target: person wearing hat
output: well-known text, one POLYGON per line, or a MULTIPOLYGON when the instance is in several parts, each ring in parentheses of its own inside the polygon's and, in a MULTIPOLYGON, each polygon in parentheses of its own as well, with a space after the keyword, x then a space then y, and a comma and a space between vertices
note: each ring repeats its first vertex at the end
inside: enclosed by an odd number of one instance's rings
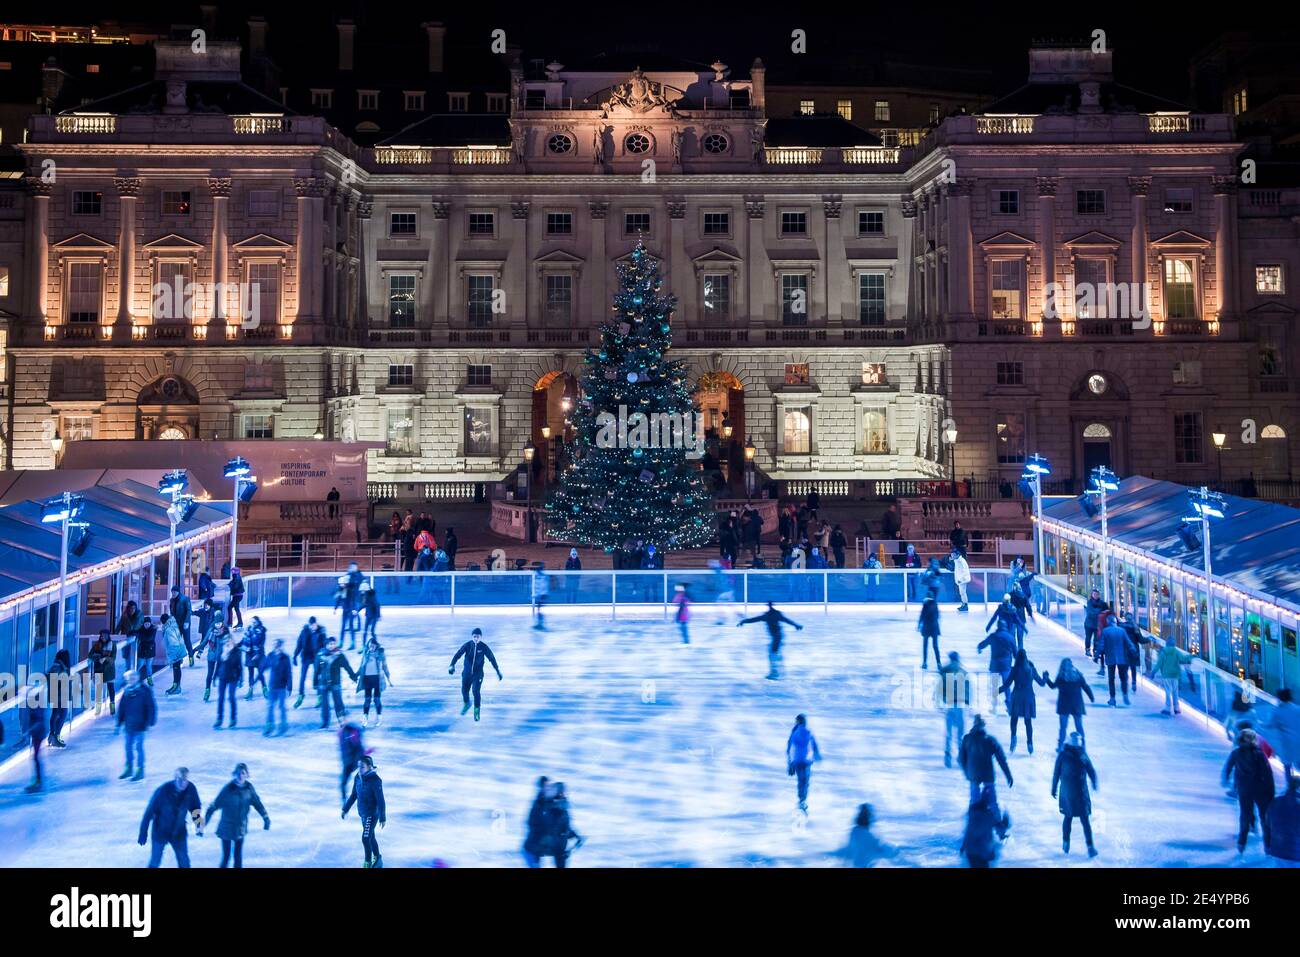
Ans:
POLYGON ((157 649, 157 628, 150 615, 145 615, 142 619, 136 642, 136 669, 139 673, 141 678, 151 688, 153 684, 152 675, 157 649))
POLYGON ((1097 856, 1089 817, 1091 808, 1088 786, 1090 781, 1093 791, 1098 789, 1098 781, 1096 771, 1084 749, 1082 734, 1077 731, 1070 733, 1069 743, 1063 746, 1058 753, 1054 768, 1051 789, 1052 796, 1057 798, 1059 790, 1059 809, 1063 816, 1063 852, 1068 854, 1070 849, 1072 819, 1079 818, 1085 838, 1089 857, 1097 856))
POLYGON ((945 712, 945 729, 944 762, 946 767, 952 767, 952 750, 954 745, 960 749, 965 733, 964 709, 970 705, 971 692, 969 676, 962 664, 958 652, 950 650, 947 663, 939 669, 940 682, 936 690, 938 702, 945 712))
POLYGON ((263 830, 270 830, 271 820, 251 782, 248 766, 242 762, 236 765, 231 780, 222 789, 207 810, 204 819, 204 825, 210 822, 215 813, 220 809, 221 817, 216 831, 222 846, 221 869, 231 866, 242 869, 242 846, 247 833, 250 809, 256 809, 263 819, 263 830))
POLYGON ((203 834, 202 806, 196 787, 189 779, 189 770, 185 767, 178 767, 170 781, 165 782, 155 790, 141 820, 137 843, 143 847, 153 838, 148 868, 160 867, 166 847, 171 846, 176 858, 178 868, 191 868, 187 842, 187 816, 193 821, 197 837, 203 834))
POLYGON ((376 824, 381 829, 386 826, 386 807, 382 782, 377 772, 373 758, 369 755, 362 755, 357 762, 357 774, 353 781, 352 792, 343 805, 341 818, 346 819, 348 813, 355 803, 362 825, 362 840, 364 855, 363 868, 382 868, 383 864, 375 833, 376 824))
POLYGON ((474 721, 480 720, 481 696, 481 686, 484 676, 484 663, 489 660, 498 675, 498 681, 503 680, 502 673, 490 647, 482 639, 482 629, 474 628, 469 640, 463 644, 453 658, 448 673, 454 675, 457 662, 464 656, 465 660, 462 672, 462 689, 463 704, 461 715, 466 714, 470 708, 470 694, 472 689, 473 697, 474 721))
POLYGON ((1239 854, 1244 854, 1248 838, 1255 825, 1255 813, 1257 808, 1262 824, 1265 849, 1269 846, 1270 838, 1268 808, 1275 795, 1275 786, 1271 764, 1259 747, 1257 734, 1253 728, 1245 728, 1238 731, 1235 748, 1228 757, 1221 774, 1223 786, 1227 786, 1230 776, 1235 775, 1235 783, 1239 806, 1239 829, 1237 843, 1239 854))

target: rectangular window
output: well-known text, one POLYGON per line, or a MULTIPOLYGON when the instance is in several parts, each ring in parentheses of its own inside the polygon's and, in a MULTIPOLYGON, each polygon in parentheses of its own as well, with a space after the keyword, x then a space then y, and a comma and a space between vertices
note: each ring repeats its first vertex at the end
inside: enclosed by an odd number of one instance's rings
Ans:
POLYGON ((417 91, 404 91, 404 109, 409 112, 418 112, 424 110, 425 98, 425 93, 417 91))
POLYGON ((791 386, 805 386, 810 384, 810 372, 808 363, 785 363, 784 378, 785 384, 791 386))
POLYGON ((885 231, 885 215, 883 211, 877 210, 859 210, 858 215, 858 234, 863 235, 882 235, 885 231))
POLYGON ((890 103, 886 100, 876 100, 874 106, 874 117, 877 122, 886 122, 890 120, 890 103))
POLYGON ((1276 378, 1285 377, 1286 369, 1282 339, 1275 328, 1264 328, 1259 331, 1258 354, 1258 365, 1260 378, 1276 378))
POLYGON ((811 428, 812 406, 800 406, 798 407, 786 407, 784 413, 783 444, 783 453, 789 455, 808 455, 811 451, 811 428))
POLYGON ((248 191, 247 200, 247 213, 250 218, 267 218, 278 217, 280 213, 280 191, 272 189, 256 189, 248 191))
POLYGON ((467 368, 466 381, 469 386, 487 387, 492 385, 492 369, 491 365, 478 364, 468 364, 467 368))
POLYGON ((936 125, 940 123, 942 116, 940 103, 933 103, 930 105, 929 116, 929 123, 932 125, 936 125))
POLYGON ((489 93, 486 95, 487 109, 488 113, 503 113, 507 112, 507 94, 501 93, 489 93))
POLYGON ((999 465, 1022 465, 1025 460, 1025 415, 1020 412, 1012 412, 999 416, 996 425, 997 460, 999 465))
POLYGON ((493 408, 489 406, 467 406, 465 412, 464 454, 468 456, 491 456, 495 454, 495 437, 493 433, 493 408))
POLYGON ((243 438, 251 440, 274 438, 272 414, 258 414, 246 414, 242 416, 242 430, 243 438))
POLYGON ((853 117, 852 102, 850 99, 838 99, 836 109, 838 114, 845 120, 851 121, 853 117))
POLYGON ((1200 386, 1202 382, 1201 360, 1182 360, 1174 363, 1173 372, 1173 384, 1178 385, 1200 386))
POLYGON ((477 327, 486 327, 491 324, 493 315, 493 296, 495 285, 495 277, 490 275, 469 275, 467 279, 467 318, 470 325, 477 327))
POLYGON ((861 272, 859 276, 859 320, 862 325, 880 326, 886 323, 885 273, 876 272, 861 272))
POLYGON ((389 274, 388 279, 388 317, 390 328, 414 328, 416 308, 416 276, 412 274, 389 274))
POLYGON ((191 195, 189 191, 169 191, 162 192, 162 216, 189 216, 191 211, 191 195))
POLYGON ((94 436, 94 426, 95 416, 86 414, 66 414, 61 417, 60 434, 64 440, 68 442, 93 440, 94 436))
POLYGON ((358 90, 358 110, 373 111, 378 109, 378 91, 370 90, 358 90))
POLYGON ((193 281, 193 264, 185 260, 158 260, 155 265, 154 280, 156 286, 152 300, 152 316, 155 321, 178 321, 193 318, 194 300, 192 285, 193 281))
POLYGON ((1232 97, 1232 110, 1235 115, 1239 115, 1248 110, 1248 102, 1247 89, 1243 87, 1233 92, 1232 97))
POLYGON ((1022 361, 998 361, 996 365, 996 383, 1000 386, 1024 386, 1024 370, 1022 361))
POLYGON ((448 93, 448 108, 449 112, 468 112, 469 93, 448 93))
POLYGON ((491 212, 469 212, 468 217, 468 232, 470 236, 481 237, 493 237, 495 233, 495 214, 491 212))
POLYGON ((1255 282, 1257 294, 1280 295, 1284 293, 1283 268, 1281 264, 1264 264, 1255 266, 1255 282))
POLYGON ((1201 464, 1203 456, 1202 435, 1202 420, 1200 412, 1187 412, 1174 415, 1174 458, 1176 464, 1201 464))
POLYGON ((809 310, 808 293, 808 276, 804 274, 788 274, 781 275, 782 311, 783 323, 787 325, 806 325, 809 310))
POLYGON ((388 386, 393 387, 409 387, 414 385, 414 366, 410 364, 390 364, 388 368, 388 386))
POLYGON ((72 199, 72 215, 102 215, 102 192, 96 191, 74 191, 72 199))
POLYGON ((703 306, 706 316, 711 320, 725 320, 729 318, 730 312, 730 273, 710 273, 704 275, 703 284, 703 306))
POLYGON ((417 235, 418 213, 414 211, 395 211, 390 213, 390 236, 397 237, 413 237, 417 235))
POLYGON ((803 236, 807 234, 807 213, 803 211, 781 211, 781 236, 803 236))
POLYGON ((723 210, 703 213, 703 235, 730 235, 730 213, 723 210))
POLYGON ((281 267, 279 262, 253 262, 248 264, 248 280, 251 289, 255 289, 257 314, 254 318, 257 325, 277 326, 280 318, 281 267))
POLYGON ((815 111, 815 101, 811 99, 801 99, 799 103, 799 112, 803 115, 812 115, 815 111))
POLYGON ((333 89, 311 89, 311 104, 314 109, 325 110, 331 109, 333 104, 333 89))
POLYGON ((1003 215, 1019 215, 1019 191, 1012 189, 996 191, 996 213, 1003 215))
POLYGON ((1192 213, 1194 195, 1192 187, 1170 187, 1165 189, 1164 213, 1192 213))
POLYGON ((992 262, 991 291, 991 316, 995 319, 1022 319, 1024 315, 1025 261, 1021 259, 1006 259, 992 262))
POLYGON ((407 407, 386 408, 385 418, 386 452, 391 455, 416 455, 416 445, 413 408, 407 407))
POLYGON ((651 230, 651 214, 647 212, 629 212, 624 214, 624 234, 628 236, 635 236, 639 234, 649 234, 651 230))
POLYGON ((69 266, 68 291, 68 321, 74 323, 94 323, 99 321, 102 308, 102 291, 103 269, 102 264, 97 262, 70 262, 69 266))
POLYGON ((1073 275, 1075 310, 1076 317, 1080 319, 1090 319, 1107 318, 1107 304, 1108 262, 1102 259, 1090 258, 1076 260, 1073 275))
POLYGON ((1167 258, 1164 262, 1165 317, 1168 319, 1195 319, 1198 315, 1196 288, 1196 262, 1191 259, 1167 258))
POLYGON ((573 220, 572 213, 566 212, 547 212, 546 217, 546 229, 547 235, 556 236, 562 236, 572 235, 573 229, 573 220))
POLYGON ((1102 215, 1106 213, 1105 191, 1098 189, 1083 189, 1076 191, 1076 214, 1081 215, 1102 215))
POLYGON ((887 423, 887 410, 883 408, 868 408, 863 411, 863 436, 862 447, 865 454, 888 454, 890 450, 887 423))
POLYGON ((0 265, 0 298, 7 297, 10 293, 10 271, 9 267, 0 265))
POLYGON ((525 93, 525 109, 532 110, 540 110, 546 108, 546 92, 544 88, 528 88, 525 93))
POLYGON ((862 365, 862 384, 867 385, 883 385, 887 384, 886 363, 874 363, 864 362, 862 365))
POLYGON ((545 315, 548 322, 558 324, 568 324, 572 318, 572 276, 565 274, 547 274, 545 285, 545 315))

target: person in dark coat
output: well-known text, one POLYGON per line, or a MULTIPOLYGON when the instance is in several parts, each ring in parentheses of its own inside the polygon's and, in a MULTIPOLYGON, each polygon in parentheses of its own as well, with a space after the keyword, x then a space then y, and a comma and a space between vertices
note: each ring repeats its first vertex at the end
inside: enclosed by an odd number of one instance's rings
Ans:
POLYGON ((200 601, 215 600, 216 589, 214 581, 208 572, 204 570, 199 575, 196 588, 197 597, 200 601))
MULTIPOLYGON (((989 673, 998 674, 1001 679, 1001 686, 1006 687, 1017 649, 1012 633, 1000 626, 998 630, 987 636, 977 647, 977 651, 982 651, 987 647, 990 651, 990 658, 988 668, 989 673)), ((1006 696, 1007 709, 1010 710, 1010 697, 1008 692, 1006 696)))
POLYGON ((1004 593, 1003 599, 998 605, 986 626, 986 632, 993 630, 1006 630, 1013 638, 1016 648, 1023 647, 1023 640, 1025 632, 1025 620, 1022 614, 1018 611, 1013 598, 1014 587, 1012 592, 1004 593))
POLYGON ((922 636, 923 660, 923 670, 928 669, 928 655, 932 646, 937 668, 941 662, 938 641, 940 634, 940 618, 939 607, 934 592, 930 591, 921 609, 917 627, 922 636))
POLYGON ((219 614, 214 614, 210 628, 206 632, 198 653, 199 657, 206 655, 206 667, 204 701, 209 701, 212 684, 219 679, 222 654, 231 635, 230 631, 219 614))
POLYGON ((137 634, 136 649, 136 669, 139 673, 141 678, 148 686, 152 687, 152 673, 157 650, 157 629, 150 616, 144 616, 137 634))
POLYGON ((362 584, 360 592, 360 599, 361 607, 364 612, 364 623, 362 633, 362 647, 364 648, 368 640, 372 638, 377 639, 377 624, 381 617, 381 609, 376 590, 367 584, 362 584))
POLYGON ((835 524, 830 537, 829 543, 836 569, 845 569, 845 550, 847 546, 847 540, 840 524, 835 524))
POLYGON ((553 856, 556 868, 565 868, 570 851, 569 844, 570 839, 576 839, 575 850, 584 840, 573 830, 567 797, 563 783, 557 782, 553 785, 552 794, 543 809, 543 856, 553 856))
POLYGON ((959 552, 964 556, 968 547, 967 534, 959 521, 954 521, 952 529, 949 534, 949 541, 952 549, 959 552))
POLYGON ((276 711, 279 711, 279 734, 284 735, 288 729, 286 704, 287 698, 293 686, 293 666, 289 655, 285 652, 283 639, 276 638, 271 653, 265 657, 262 668, 263 682, 268 691, 267 715, 263 735, 270 736, 274 728, 276 711))
POLYGON ((152 837, 152 846, 148 868, 160 867, 165 850, 169 845, 174 851, 178 868, 187 868, 191 866, 187 842, 187 816, 193 821, 197 836, 203 836, 202 806, 196 787, 188 778, 189 768, 179 767, 174 773, 173 779, 159 786, 153 794, 140 823, 138 842, 142 848, 152 837))
POLYGON ((338 740, 341 763, 340 792, 340 801, 346 800, 348 792, 348 785, 361 757, 369 753, 364 744, 364 733, 362 727, 354 722, 348 722, 339 727, 338 740))
POLYGON ((480 719, 481 699, 481 686, 484 676, 485 662, 490 662, 498 676, 498 680, 504 680, 501 670, 489 646, 482 639, 482 630, 476 627, 471 634, 471 638, 461 646, 451 661, 448 674, 454 674, 457 662, 464 656, 465 661, 462 671, 462 689, 463 704, 461 715, 466 714, 470 708, 470 695, 472 690, 475 722, 480 719))
POLYGON ((230 727, 235 727, 237 720, 237 692, 243 680, 243 669, 240 642, 226 631, 223 646, 217 657, 216 672, 218 683, 218 708, 216 721, 213 725, 213 729, 219 729, 223 724, 225 701, 229 699, 230 713, 230 727))
POLYGON ((71 674, 70 653, 65 649, 60 649, 55 655, 54 662, 47 676, 51 697, 48 742, 52 747, 65 748, 66 744, 61 737, 62 730, 66 722, 68 711, 67 704, 71 698, 71 674))
POLYGON ((177 624, 187 652, 190 667, 194 666, 194 650, 191 635, 191 631, 193 611, 191 600, 183 592, 179 585, 174 585, 171 590, 171 595, 169 603, 169 612, 177 624))
POLYGON ((766 677, 771 680, 780 678, 781 650, 783 639, 782 624, 790 624, 800 631, 802 627, 774 608, 774 603, 770 601, 767 604, 767 611, 759 615, 739 621, 737 627, 747 624, 761 622, 765 624, 768 630, 770 639, 769 652, 769 673, 766 677))
POLYGON ((1087 845, 1089 858, 1097 856, 1090 821, 1091 806, 1088 785, 1090 781, 1094 791, 1098 788, 1096 771, 1083 747, 1083 739, 1081 733, 1073 732, 1070 737, 1070 742, 1061 749, 1057 756, 1052 779, 1051 791, 1053 798, 1059 796, 1059 807, 1063 817, 1062 833, 1064 853, 1069 854, 1072 820, 1079 817, 1087 845))
POLYGON ((951 650, 948 654, 949 662, 940 669, 940 681, 936 691, 936 703, 945 711, 945 737, 944 762, 946 767, 952 767, 952 752, 954 744, 959 750, 965 735, 965 709, 971 704, 971 685, 968 674, 962 665, 958 652, 951 650))
POLYGON ((43 770, 40 754, 41 747, 48 734, 49 728, 45 698, 40 689, 33 687, 28 692, 25 706, 18 709, 20 713, 19 720, 21 733, 30 743, 33 778, 24 790, 29 793, 40 791, 43 787, 43 770))
POLYGON ((236 565, 230 569, 229 590, 230 598, 227 609, 226 625, 234 627, 233 622, 237 619, 237 627, 242 628, 244 624, 242 616, 241 606, 245 591, 245 586, 240 569, 236 565))
POLYGON ((1082 742, 1085 738, 1082 722, 1082 717, 1086 710, 1083 701, 1084 696, 1095 703, 1095 698, 1086 679, 1073 664, 1071 659, 1065 658, 1061 661, 1055 681, 1044 671, 1043 678, 1048 687, 1058 692, 1056 711, 1059 723, 1057 749, 1059 752, 1064 744, 1067 724, 1072 717, 1076 731, 1082 742))
MULTIPOLYGON (((92 644, 88 657, 90 672, 100 681, 100 690, 107 699, 110 714, 115 714, 116 706, 116 647, 108 630, 100 630, 97 640, 92 644)), ((97 692, 96 715, 102 713, 103 699, 97 692)))
POLYGON ((258 616, 253 616, 252 622, 245 631, 241 644, 241 650, 244 656, 244 664, 248 671, 247 679, 248 683, 247 700, 253 699, 255 686, 261 682, 264 698, 269 694, 262 672, 265 657, 266 629, 258 616))
POLYGON ((1011 670, 999 692, 1007 694, 1011 733, 1010 742, 1010 751, 1015 752, 1017 745, 1017 730, 1019 721, 1023 720, 1025 725, 1028 751, 1033 754, 1033 720, 1036 716, 1036 702, 1033 688, 1034 684, 1045 685, 1045 679, 1036 672, 1032 661, 1028 659, 1025 650, 1022 648, 1017 651, 1011 670))
POLYGON ((1255 826, 1255 813, 1257 808, 1263 827, 1264 848, 1270 845, 1268 810, 1276 792, 1271 765, 1259 747, 1256 732, 1251 727, 1240 731, 1237 737, 1236 746, 1227 759, 1221 775, 1224 786, 1228 784, 1230 776, 1234 777, 1240 812, 1237 844, 1239 853, 1244 853, 1248 837, 1255 826))
POLYGON ((1009 815, 1002 812, 998 806, 993 788, 991 784, 979 790, 968 809, 967 820, 960 851, 971 868, 988 868, 996 861, 1000 848, 1000 844, 1005 838, 1010 826, 1009 815))
POLYGON ((1000 767, 1007 781, 1008 787, 1015 786, 1002 746, 987 732, 985 721, 980 714, 973 718, 971 731, 963 738, 958 757, 959 764, 970 784, 970 793, 972 804, 979 798, 982 790, 986 789, 993 793, 993 800, 996 805, 994 764, 1000 767))
POLYGON ((1084 630, 1085 646, 1085 654, 1099 662, 1099 674, 1103 672, 1100 665, 1101 653, 1101 646, 1098 636, 1099 622, 1101 613, 1110 610, 1110 605, 1101 599, 1098 589, 1092 589, 1085 605, 1084 630))
POLYGON ((1124 706, 1130 704, 1128 693, 1129 683, 1129 663, 1131 656, 1137 655, 1137 650, 1125 629, 1116 618, 1111 617, 1101 632, 1100 636, 1108 679, 1109 695, 1108 705, 1115 708, 1116 675, 1118 671, 1124 706))
POLYGON ((342 697, 342 681, 341 672, 345 670, 354 682, 359 678, 341 649, 337 640, 330 636, 325 647, 317 654, 314 676, 321 708, 321 729, 330 727, 330 709, 332 703, 336 719, 341 722, 347 713, 342 697))
POLYGON ((523 849, 523 855, 528 867, 534 868, 540 867, 541 859, 547 852, 547 808, 555 793, 547 777, 543 776, 538 779, 538 792, 530 808, 527 820, 527 829, 523 849))
POLYGON ((242 868, 242 846, 247 833, 250 809, 256 809, 263 819, 263 830, 270 830, 271 820, 250 780, 249 770, 246 764, 240 763, 235 768, 231 781, 224 786, 206 812, 204 819, 205 826, 210 821, 216 811, 220 810, 221 816, 216 833, 222 844, 221 869, 233 864, 233 868, 242 868))
POLYGON ((125 674, 127 685, 122 697, 121 705, 117 712, 116 733, 125 730, 125 767, 118 779, 131 778, 136 781, 142 780, 145 772, 145 757, 144 740, 148 730, 155 725, 157 717, 156 702, 151 688, 143 683, 138 672, 132 669, 125 674))
POLYGON ((375 832, 376 825, 382 829, 386 824, 386 807, 381 777, 377 774, 372 756, 364 755, 358 761, 357 774, 353 782, 353 791, 344 804, 342 810, 342 819, 346 819, 349 810, 355 803, 362 825, 362 840, 364 855, 363 868, 382 868, 383 864, 375 832))
POLYGON ((455 570, 456 564, 456 554, 458 550, 458 538, 455 533, 453 528, 449 526, 446 532, 446 536, 443 543, 443 550, 447 556, 450 570, 455 570))
POLYGON ((315 667, 316 656, 324 647, 327 639, 324 629, 313 615, 300 631, 292 658, 294 664, 301 662, 297 698, 294 704, 295 709, 302 705, 305 695, 305 683, 308 670, 315 667))
POLYGON ((125 639, 135 638, 138 634, 142 621, 142 615, 138 606, 134 600, 128 600, 119 617, 115 631, 125 639))
POLYGON ((1290 776, 1285 793, 1270 803, 1266 819, 1269 836, 1267 851, 1270 856, 1280 860, 1291 862, 1300 862, 1300 776, 1290 776))

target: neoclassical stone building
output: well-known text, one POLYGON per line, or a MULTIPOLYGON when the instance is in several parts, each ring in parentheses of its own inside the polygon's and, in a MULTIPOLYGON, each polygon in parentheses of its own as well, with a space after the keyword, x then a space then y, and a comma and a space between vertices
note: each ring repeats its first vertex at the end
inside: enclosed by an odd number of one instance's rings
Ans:
POLYGON ((1289 477, 1294 464, 1295 394, 1279 387, 1294 362, 1294 294, 1269 241, 1243 244, 1231 117, 1189 113, 1113 83, 1108 57, 1034 50, 1030 83, 980 114, 948 117, 915 148, 891 148, 839 116, 769 117, 764 66, 664 69, 512 69, 508 111, 432 113, 373 148, 361 149, 318 117, 296 115, 240 82, 238 47, 212 42, 205 56, 163 41, 153 82, 69 113, 34 118, 22 151, 28 162, 25 250, 11 268, 9 355, 13 393, 8 455, 19 469, 53 465, 51 438, 325 438, 385 441, 369 462, 372 481, 492 482, 512 472, 529 441, 552 457, 586 349, 610 305, 616 263, 643 237, 678 299, 674 348, 699 386, 700 403, 738 474, 742 441, 752 436, 759 471, 777 480, 825 482, 831 492, 868 478, 1018 475, 1026 450, 1049 453, 1063 479, 1105 462, 1120 471, 1205 480, 1217 466, 1211 432, 1230 432, 1226 474, 1289 477), (1152 309, 1145 323, 1075 300, 1075 283, 1145 283, 1152 309), (1251 420, 1282 444, 1238 443, 1239 421, 1251 420), (1046 283, 1061 285, 1053 311, 1046 283))

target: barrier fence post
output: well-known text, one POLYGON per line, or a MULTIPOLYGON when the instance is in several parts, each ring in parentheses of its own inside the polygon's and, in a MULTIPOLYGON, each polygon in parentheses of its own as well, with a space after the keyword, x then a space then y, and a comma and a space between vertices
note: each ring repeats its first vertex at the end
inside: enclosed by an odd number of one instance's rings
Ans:
POLYGON ((449 611, 451 616, 454 617, 456 606, 456 576, 457 574, 455 570, 450 570, 450 604, 449 611))
POLYGON ((663 604, 663 615, 664 621, 668 621, 668 574, 665 569, 663 576, 662 588, 663 604))
POLYGON ((989 603, 989 588, 988 571, 986 570, 982 572, 983 577, 984 609, 987 611, 989 603))
POLYGON ((824 615, 828 613, 829 598, 828 597, 828 591, 829 571, 823 571, 823 605, 824 615))
POLYGON ((744 615, 748 617, 748 571, 742 572, 743 582, 743 593, 744 615))
POLYGON ((905 612, 909 609, 909 571, 905 569, 903 572, 903 603, 905 612))

